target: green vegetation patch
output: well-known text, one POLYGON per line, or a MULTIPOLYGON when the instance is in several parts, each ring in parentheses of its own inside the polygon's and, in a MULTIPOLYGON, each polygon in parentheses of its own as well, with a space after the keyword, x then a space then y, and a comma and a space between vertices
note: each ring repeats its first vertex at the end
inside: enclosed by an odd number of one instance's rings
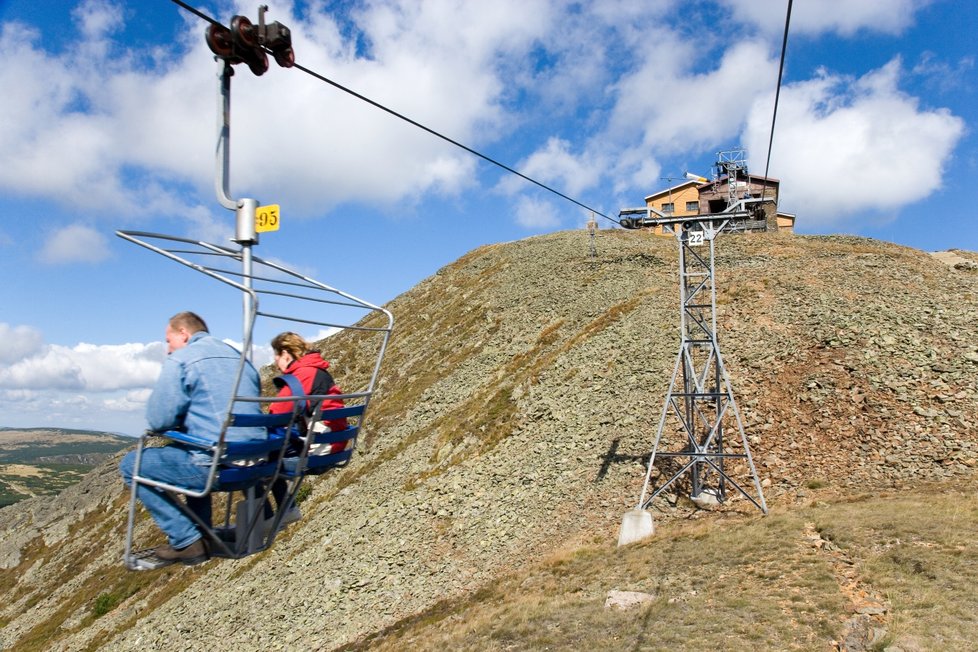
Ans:
POLYGON ((0 474, 0 508, 13 504, 30 497, 28 494, 22 493, 13 488, 9 483, 4 481, 2 474, 0 474))
POLYGON ((135 443, 135 439, 103 435, 101 440, 93 441, 87 438, 81 441, 71 441, 71 435, 66 435, 60 438, 38 437, 38 441, 27 444, 20 442, 14 443, 6 443, 0 438, 0 464, 33 464, 51 462, 80 462, 89 467, 135 443), (60 460, 54 458, 65 458, 60 460))

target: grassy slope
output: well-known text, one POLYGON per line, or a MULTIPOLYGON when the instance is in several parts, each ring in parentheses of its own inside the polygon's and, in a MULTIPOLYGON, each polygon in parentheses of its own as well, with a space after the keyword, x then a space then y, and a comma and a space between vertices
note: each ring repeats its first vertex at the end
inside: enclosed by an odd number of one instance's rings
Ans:
POLYGON ((620 550, 607 545, 583 545, 563 551, 528 571, 505 577, 465 599, 445 602, 343 650, 537 650, 740 649, 793 650, 824 649, 829 641, 855 649, 881 649, 896 644, 907 650, 972 650, 978 637, 978 594, 972 589, 978 581, 978 543, 975 538, 978 496, 972 489, 936 485, 908 493, 813 500, 797 509, 779 509, 768 515, 669 523, 652 538, 620 550), (646 592, 651 601, 626 610, 605 607, 606 594, 613 590, 646 592))

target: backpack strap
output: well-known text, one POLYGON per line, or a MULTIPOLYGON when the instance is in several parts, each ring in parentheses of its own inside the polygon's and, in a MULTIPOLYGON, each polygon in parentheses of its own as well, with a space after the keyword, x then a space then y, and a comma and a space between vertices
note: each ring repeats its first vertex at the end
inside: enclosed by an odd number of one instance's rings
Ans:
MULTIPOLYGON (((289 386, 292 396, 301 396, 305 394, 305 391, 302 387, 301 383, 297 377, 292 374, 284 374, 273 379, 273 383, 278 387, 289 386)), ((308 412, 310 402, 306 401, 306 411, 308 412)))

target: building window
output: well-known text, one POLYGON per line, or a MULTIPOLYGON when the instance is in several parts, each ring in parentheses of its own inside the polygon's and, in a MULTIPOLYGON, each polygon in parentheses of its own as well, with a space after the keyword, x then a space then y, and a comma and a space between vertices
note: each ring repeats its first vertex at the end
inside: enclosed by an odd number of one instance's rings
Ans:
POLYGON ((669 214, 674 213, 674 203, 669 202, 667 203, 663 203, 661 209, 662 213, 669 214))
POLYGON ((689 212, 698 213, 699 207, 698 201, 686 201, 686 211, 689 212))

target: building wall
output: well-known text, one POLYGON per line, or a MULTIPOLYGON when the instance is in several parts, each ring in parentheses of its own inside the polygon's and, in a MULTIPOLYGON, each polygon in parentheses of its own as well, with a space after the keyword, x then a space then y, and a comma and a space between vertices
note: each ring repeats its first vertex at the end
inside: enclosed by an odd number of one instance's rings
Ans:
MULTIPOLYGON (((726 182, 715 186, 711 183, 707 184, 697 184, 693 183, 657 193, 646 198, 646 206, 654 209, 660 213, 674 217, 703 214, 722 211, 725 207, 728 194, 726 182), (715 212, 710 210, 710 200, 719 206, 715 212), (672 211, 665 210, 670 202, 674 206, 672 211), (695 203, 688 208, 687 203, 695 203)), ((768 223, 767 230, 792 232, 795 219, 793 214, 776 213, 776 205, 780 183, 769 179, 766 185, 763 180, 751 176, 749 185, 740 192, 741 197, 747 189, 753 197, 760 197, 763 193, 766 197, 774 199, 774 203, 766 206, 765 211, 768 223)), ((661 226, 653 227, 653 233, 660 235, 672 235, 665 232, 661 226)))
POLYGON ((664 214, 670 214, 676 217, 698 214, 699 193, 695 185, 691 185, 686 187, 678 189, 670 193, 665 192, 650 196, 647 200, 647 205, 664 214), (698 207, 693 209, 687 208, 687 203, 695 202, 698 207), (667 204, 673 203, 674 210, 670 211, 665 210, 667 204))
MULTIPOLYGON (((722 204, 724 208, 728 199, 728 191, 727 182, 717 184, 715 191, 713 184, 705 186, 699 191, 700 203, 700 212, 704 214, 721 210, 718 205, 722 204), (717 203, 717 210, 710 211, 710 201, 717 203)), ((743 197, 744 192, 748 189, 753 197, 760 197, 762 193, 777 202, 779 182, 769 180, 766 187, 763 180, 751 177, 750 185, 739 191, 738 196, 743 197)))

